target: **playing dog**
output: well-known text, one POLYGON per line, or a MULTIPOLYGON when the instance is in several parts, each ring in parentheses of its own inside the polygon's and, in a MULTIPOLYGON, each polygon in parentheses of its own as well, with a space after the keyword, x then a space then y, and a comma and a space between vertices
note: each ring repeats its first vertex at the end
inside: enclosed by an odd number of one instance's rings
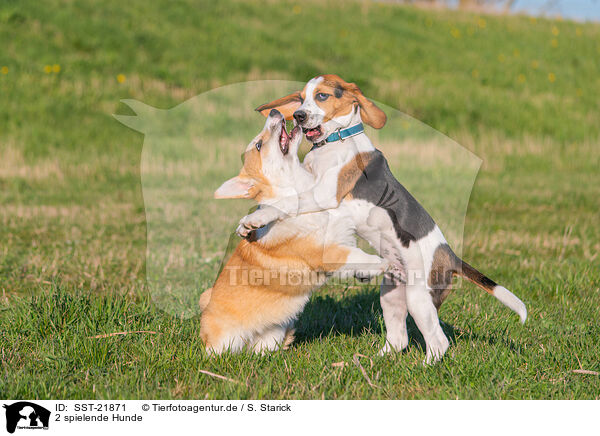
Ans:
POLYGON ((387 332, 385 345, 380 353, 404 349, 408 344, 406 319, 409 312, 426 341, 426 363, 440 359, 450 345, 440 325, 437 311, 449 292, 453 275, 459 275, 474 283, 495 297, 518 314, 524 323, 528 312, 522 301, 505 288, 499 285, 456 256, 432 218, 411 194, 395 179, 382 153, 375 148, 364 131, 363 122, 375 128, 382 128, 386 121, 385 113, 365 97, 355 84, 346 82, 336 75, 323 75, 311 79, 302 90, 258 107, 257 111, 265 114, 274 109, 281 111, 286 119, 295 119, 313 146, 303 162, 319 182, 311 189, 273 202, 242 219, 237 230, 241 236, 271 223, 316 212, 335 209, 341 204, 351 211, 358 234, 369 242, 384 257, 403 269, 407 282, 399 280, 385 281, 381 284, 380 299, 387 332))
MULTIPOLYGON (((368 254, 356 247, 355 229, 351 215, 352 211, 343 207, 330 211, 304 215, 276 222, 253 232, 248 239, 241 240, 212 287, 202 294, 200 305, 203 310, 200 334, 209 353, 220 353, 225 350, 238 351, 247 345, 257 352, 272 351, 290 342, 294 322, 306 303, 312 291, 322 285, 333 272, 356 276, 364 281, 387 270, 388 262, 378 256, 368 254)), ((287 134, 284 117, 277 110, 271 110, 263 129, 250 143, 246 149, 243 167, 239 175, 225 182, 215 193, 215 198, 254 198, 262 207, 279 202, 293 193, 311 189, 315 182, 314 176, 301 165, 296 152, 302 137, 299 126, 287 134)))

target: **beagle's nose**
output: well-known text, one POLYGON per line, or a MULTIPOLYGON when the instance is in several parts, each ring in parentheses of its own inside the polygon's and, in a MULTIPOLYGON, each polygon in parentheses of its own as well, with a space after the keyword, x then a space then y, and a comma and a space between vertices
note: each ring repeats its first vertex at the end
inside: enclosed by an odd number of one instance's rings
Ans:
POLYGON ((307 117, 307 115, 305 111, 301 110, 298 110, 293 113, 293 116, 299 124, 305 121, 307 117))

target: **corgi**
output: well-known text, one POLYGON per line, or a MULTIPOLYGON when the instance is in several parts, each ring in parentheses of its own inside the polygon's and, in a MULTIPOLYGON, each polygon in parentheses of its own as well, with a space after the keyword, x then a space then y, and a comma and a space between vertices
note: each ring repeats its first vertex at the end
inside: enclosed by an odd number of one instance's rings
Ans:
MULTIPOLYGON (((293 217, 275 222, 252 232, 248 238, 240 241, 212 287, 203 293, 200 302, 202 311, 200 335, 209 354, 219 354, 227 350, 235 352, 247 347, 258 353, 273 351, 289 344, 293 338, 293 326, 313 291, 322 285, 335 272, 346 278, 353 275, 362 280, 367 280, 386 271, 390 263, 378 256, 367 254, 357 247, 351 210, 342 206, 338 209, 293 217)), ((238 175, 222 184, 213 195, 218 199, 244 198, 257 200, 259 207, 276 203, 282 199, 310 190, 315 185, 315 176, 303 167, 296 153, 302 138, 301 129, 297 125, 288 135, 283 115, 275 109, 269 113, 263 129, 247 146, 243 166, 238 175)))

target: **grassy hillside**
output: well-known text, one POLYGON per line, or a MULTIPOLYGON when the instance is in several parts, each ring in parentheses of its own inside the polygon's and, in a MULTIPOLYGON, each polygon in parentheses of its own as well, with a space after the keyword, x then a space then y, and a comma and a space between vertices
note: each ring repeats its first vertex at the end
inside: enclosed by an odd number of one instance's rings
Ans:
MULTIPOLYGON (((1 397, 249 398, 598 398, 600 377, 571 372, 580 369, 600 371, 597 308, 600 304, 600 210, 600 124, 600 25, 422 10, 376 2, 280 2, 188 1, 174 2, 8 1, 0 2, 0 290, 1 397), (263 358, 245 355, 209 361, 201 352, 198 317, 181 321, 159 311, 149 299, 145 282, 146 225, 140 180, 140 157, 144 137, 116 122, 111 113, 131 113, 118 100, 131 97, 167 109, 211 88, 242 81, 265 79, 305 80, 321 72, 333 72, 359 84, 367 96, 408 113, 461 143, 485 160, 472 194, 465 226, 464 257, 523 298, 531 312, 527 324, 520 327, 506 309, 468 285, 451 296, 439 314, 455 340, 447 358, 435 368, 422 368, 418 332, 408 353, 387 358, 375 357, 384 337, 377 290, 373 286, 354 289, 327 288, 313 297, 301 320, 297 344, 290 351, 263 358), (354 352, 370 356, 361 362, 379 388, 369 386, 351 360, 354 352), (87 337, 122 330, 150 330, 158 333, 96 339, 87 337), (241 381, 232 385, 194 370, 205 369, 241 381), (350 365, 331 367, 342 360, 350 365)), ((223 253, 206 242, 200 249, 213 272, 223 253)), ((225 217, 219 231, 226 235, 235 217, 225 217)), ((205 188, 220 182, 220 174, 210 174, 205 188)))
POLYGON ((323 71, 333 71, 360 84, 369 96, 413 115, 445 133, 493 131, 517 137, 524 134, 548 135, 564 143, 598 136, 598 71, 600 60, 600 26, 517 17, 505 18, 443 11, 429 12, 377 2, 342 1, 289 3, 283 2, 234 2, 188 1, 178 2, 158 1, 151 4, 110 1, 102 2, 3 2, 0 18, 3 47, 0 63, 9 68, 1 86, 11 103, 2 107, 3 114, 9 113, 21 119, 53 112, 50 122, 58 120, 101 121, 95 117, 116 110, 119 96, 130 95, 157 106, 167 106, 219 85, 253 79, 276 78, 302 80, 323 71), (60 65, 60 74, 44 74, 44 65, 60 65), (127 76, 123 84, 117 82, 118 73, 127 76), (22 101, 37 101, 23 108, 22 101), (57 98, 70 95, 76 99, 57 98))

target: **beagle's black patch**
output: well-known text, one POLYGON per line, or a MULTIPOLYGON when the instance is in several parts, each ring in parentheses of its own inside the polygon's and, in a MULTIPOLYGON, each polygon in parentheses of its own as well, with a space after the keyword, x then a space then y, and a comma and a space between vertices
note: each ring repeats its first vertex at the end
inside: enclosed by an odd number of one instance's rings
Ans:
POLYGON ((461 261, 447 244, 441 244, 436 249, 434 253, 428 280, 428 284, 431 289, 430 293, 433 303, 438 311, 443 302, 450 292, 453 276, 460 267, 461 261))
POLYGON ((341 98, 343 94, 344 90, 339 84, 335 87, 334 92, 334 96, 337 98, 341 98))
POLYGON ((434 229, 435 223, 429 214, 418 202, 396 179, 392 173, 384 156, 378 149, 370 153, 368 162, 351 191, 352 198, 362 199, 386 210, 393 224, 397 236, 404 247, 408 247, 411 241, 415 241, 424 237, 434 229))
POLYGON ((481 287, 493 295, 494 289, 498 284, 492 280, 466 262, 462 261, 462 275, 470 281, 481 287))

